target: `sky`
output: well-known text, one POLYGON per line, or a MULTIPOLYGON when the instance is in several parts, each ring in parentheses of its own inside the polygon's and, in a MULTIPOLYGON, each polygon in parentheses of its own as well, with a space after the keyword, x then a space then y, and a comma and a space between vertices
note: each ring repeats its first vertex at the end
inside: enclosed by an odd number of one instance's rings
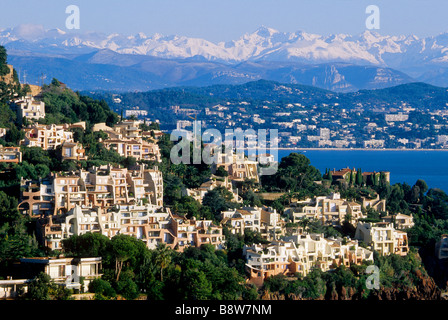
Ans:
POLYGON ((58 28, 68 32, 74 32, 67 29, 65 22, 68 16, 65 12, 68 5, 77 5, 80 10, 80 29, 76 32, 91 32, 116 33, 132 35, 142 32, 148 35, 159 33, 163 35, 179 35, 206 39, 215 43, 237 39, 243 34, 253 32, 261 26, 269 27, 285 32, 303 31, 325 35, 337 33, 358 34, 366 31, 366 8, 370 5, 376 5, 380 10, 380 29, 374 31, 386 35, 407 35, 414 34, 420 37, 431 36, 448 31, 448 1, 444 0, 124 0, 42 0, 38 1, 20 0, 1 0, 0 9, 3 13, 0 22, 0 28, 11 28, 21 24, 41 24, 46 29, 58 28))

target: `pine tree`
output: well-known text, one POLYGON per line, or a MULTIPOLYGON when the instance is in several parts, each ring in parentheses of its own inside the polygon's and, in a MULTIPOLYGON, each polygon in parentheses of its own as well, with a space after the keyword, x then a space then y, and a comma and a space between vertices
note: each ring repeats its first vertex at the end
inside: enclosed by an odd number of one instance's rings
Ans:
POLYGON ((356 183, 358 186, 362 186, 363 184, 363 178, 361 169, 358 169, 356 175, 356 183))

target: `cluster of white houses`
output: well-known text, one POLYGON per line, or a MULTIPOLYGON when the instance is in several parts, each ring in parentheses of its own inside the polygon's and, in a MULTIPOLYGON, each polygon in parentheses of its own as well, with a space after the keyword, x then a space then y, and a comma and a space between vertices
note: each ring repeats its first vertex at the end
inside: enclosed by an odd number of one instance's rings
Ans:
POLYGON ((383 222, 375 223, 366 223, 358 222, 354 239, 344 238, 325 238, 323 234, 311 234, 304 232, 292 235, 281 236, 279 240, 274 240, 265 245, 244 246, 244 253, 246 260, 246 266, 249 273, 249 282, 260 286, 267 277, 280 274, 293 276, 299 274, 304 277, 311 271, 313 267, 317 267, 324 271, 343 265, 348 266, 355 264, 359 265, 366 261, 373 261, 373 251, 377 251, 381 255, 395 254, 405 256, 408 252, 408 241, 406 232, 395 229, 392 223, 383 222))
POLYGON ((31 216, 39 216, 51 214, 59 214, 67 212, 77 205, 84 207, 111 207, 121 204, 143 202, 163 207, 163 179, 161 171, 157 167, 147 168, 143 163, 132 170, 108 165, 96 167, 92 167, 88 170, 80 169, 74 172, 53 173, 48 177, 35 181, 22 179, 21 186, 21 196, 18 209, 24 214, 31 216))
MULTIPOLYGON (((414 226, 413 217, 402 214, 384 216, 381 222, 372 223, 363 221, 368 217, 363 213, 362 206, 371 206, 376 210, 385 210, 385 201, 377 199, 363 199, 363 204, 341 199, 339 194, 335 193, 328 196, 323 196, 296 202, 290 207, 285 209, 285 212, 295 224, 306 219, 310 221, 321 221, 323 225, 332 226, 341 226, 345 220, 356 227, 354 239, 344 238, 325 238, 323 234, 310 234, 298 228, 295 234, 286 234, 283 227, 279 233, 274 233, 277 237, 268 244, 248 246, 244 248, 247 269, 249 273, 249 282, 260 286, 267 277, 280 274, 287 275, 293 275, 300 274, 305 277, 313 267, 318 267, 324 271, 341 265, 360 264, 364 261, 373 261, 373 251, 377 251, 381 255, 394 254, 404 256, 409 252, 407 234, 404 230, 414 226)), ((249 220, 248 225, 252 226, 253 222, 249 220)))
POLYGON ((147 205, 118 205, 113 208, 107 209, 98 207, 94 208, 82 208, 78 205, 65 214, 47 217, 39 220, 40 231, 47 247, 53 250, 61 249, 61 240, 66 239, 74 235, 80 235, 92 232, 99 233, 110 238, 118 234, 125 234, 136 238, 144 242, 149 249, 155 249, 159 243, 163 243, 176 250, 181 251, 190 246, 198 247, 204 244, 210 244, 218 248, 223 248, 224 240, 222 233, 222 228, 216 225, 210 220, 202 220, 190 219, 172 214, 170 210, 156 205, 145 204, 147 205))
MULTIPOLYGON (((385 201, 378 199, 363 199, 362 204, 342 199, 338 193, 295 202, 285 210, 286 220, 271 207, 245 207, 221 212, 219 225, 210 220, 197 220, 176 215, 163 205, 163 177, 157 167, 148 168, 142 163, 132 170, 110 166, 94 167, 89 170, 54 174, 38 183, 23 180, 21 201, 19 207, 22 213, 38 217, 39 235, 44 245, 53 250, 62 250, 61 241, 75 235, 80 235, 90 232, 100 233, 110 238, 117 234, 126 234, 141 240, 151 249, 156 248, 159 243, 164 243, 175 250, 181 251, 190 246, 198 247, 204 244, 210 244, 217 248, 225 248, 224 226, 233 234, 243 234, 248 230, 259 233, 269 244, 246 246, 244 252, 250 282, 261 285, 265 278, 277 274, 293 275, 298 273, 305 276, 315 265, 325 271, 340 265, 356 264, 373 260, 373 249, 384 255, 393 254, 404 255, 408 254, 407 233, 402 230, 413 226, 412 217, 401 214, 383 217, 383 222, 375 223, 363 222, 366 216, 361 207, 371 207, 379 211, 385 210, 385 201), (328 226, 341 226, 345 220, 356 227, 355 239, 345 239, 326 238, 320 234, 309 234, 299 227, 292 232, 286 228, 286 221, 299 222, 304 219, 317 220, 328 226)), ((231 177, 213 177, 198 189, 186 190, 187 194, 201 201, 205 193, 219 186, 233 192, 236 201, 241 200, 232 188, 231 177)))
POLYGON ((260 286, 266 278, 271 276, 280 274, 285 275, 297 275, 306 276, 314 267, 318 267, 324 272, 341 265, 360 264, 364 261, 373 261, 373 252, 360 246, 357 240, 353 240, 337 239, 333 238, 327 239, 321 234, 298 234, 296 235, 283 237, 282 240, 273 241, 267 245, 259 245, 245 246, 244 253, 247 262, 246 265, 249 272, 249 282, 260 286))
MULTIPOLYGON (((172 213, 163 203, 163 176, 156 163, 161 162, 161 155, 156 142, 159 132, 146 132, 141 130, 141 122, 134 120, 124 120, 112 128, 103 123, 94 125, 93 131, 103 131, 108 137, 100 141, 107 148, 115 151, 122 156, 151 161, 157 165, 150 167, 141 163, 130 169, 108 165, 70 172, 53 173, 49 176, 38 181, 22 180, 19 212, 37 218, 38 234, 41 243, 52 250, 62 250, 62 239, 91 232, 99 233, 110 238, 118 234, 130 235, 144 242, 148 248, 153 249, 162 242, 175 250, 181 251, 190 246, 198 247, 204 244, 210 244, 217 248, 225 248, 224 227, 234 234, 243 234, 248 230, 258 233, 268 243, 245 246, 243 251, 250 282, 260 286, 267 277, 278 274, 306 276, 314 266, 325 271, 341 265, 360 264, 364 261, 373 261, 373 249, 383 255, 393 254, 404 255, 408 254, 407 233, 403 230, 413 226, 412 217, 404 215, 385 216, 382 222, 375 223, 363 222, 366 217, 363 209, 368 207, 381 212, 386 212, 386 202, 378 197, 373 199, 363 199, 362 203, 342 199, 338 193, 295 202, 285 210, 285 219, 271 207, 245 207, 221 212, 219 225, 213 221, 188 218, 172 213), (306 219, 312 221, 320 220, 326 226, 340 226, 345 222, 351 223, 356 229, 355 238, 326 238, 321 234, 309 234, 299 227, 292 231, 285 227, 288 220, 297 223, 306 219)), ((34 123, 25 128, 25 138, 21 143, 26 146, 52 150, 61 148, 62 159, 79 160, 87 159, 83 146, 75 141, 71 129, 78 128, 85 129, 85 122, 68 125, 42 125, 34 123)), ((240 155, 234 155, 228 159, 220 154, 223 161, 213 167, 213 174, 222 166, 228 173, 227 177, 212 175, 211 179, 195 189, 184 189, 183 194, 201 202, 207 192, 218 187, 228 190, 233 196, 233 201, 239 203, 243 202, 233 184, 248 180, 259 181, 257 162, 240 155)), ((75 278, 80 275, 88 280, 100 276, 101 258, 82 259, 74 263, 70 258, 56 259, 37 259, 22 259, 23 265, 38 265, 55 279, 70 288, 80 288, 80 283, 75 278)), ((46 116, 44 103, 25 98, 13 104, 17 113, 33 121, 46 116)), ((0 147, 0 162, 21 162, 21 156, 19 148, 0 147)), ((26 286, 26 282, 17 283, 0 281, 0 297, 10 295, 19 286, 26 286)), ((348 168, 332 172, 333 179, 344 181, 350 180, 354 172, 348 168)), ((363 173, 375 180, 380 173, 363 173)), ((384 179, 389 180, 389 176, 383 174, 384 179)))
POLYGON ((107 134, 108 138, 101 141, 107 149, 114 150, 121 156, 126 157, 133 157, 138 161, 143 160, 150 161, 161 162, 161 155, 159 149, 158 144, 154 142, 158 136, 154 132, 144 131, 139 126, 144 122, 137 120, 123 120, 112 128, 103 123, 95 124, 93 127, 93 131, 101 131, 107 134))

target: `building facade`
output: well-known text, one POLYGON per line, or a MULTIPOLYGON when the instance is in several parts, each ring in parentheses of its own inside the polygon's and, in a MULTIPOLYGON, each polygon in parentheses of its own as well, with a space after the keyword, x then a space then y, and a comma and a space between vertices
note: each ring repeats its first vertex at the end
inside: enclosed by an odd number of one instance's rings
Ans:
POLYGON ((8 147, 0 146, 0 162, 7 163, 18 163, 22 162, 22 152, 21 152, 19 147, 8 147))
POLYGON ((377 223, 358 223, 355 235, 355 239, 361 240, 381 255, 385 255, 396 254, 401 256, 405 256, 409 253, 407 233, 403 231, 397 230, 394 228, 392 223, 382 222, 377 223))
POLYGON ((294 276, 298 274, 305 276, 315 267, 319 268, 323 271, 327 271, 342 265, 349 266, 353 264, 361 265, 363 261, 373 261, 373 252, 359 246, 357 240, 343 239, 328 239, 320 234, 301 234, 299 235, 284 237, 280 240, 273 241, 267 245, 259 245, 245 246, 243 250, 243 254, 246 260, 246 267, 249 273, 249 282, 261 286, 266 278, 280 274, 294 276))
POLYGON ((31 96, 27 96, 19 99, 15 100, 11 103, 11 109, 16 112, 18 118, 20 122, 24 117, 30 120, 37 120, 45 117, 45 103, 41 101, 36 100, 31 96))

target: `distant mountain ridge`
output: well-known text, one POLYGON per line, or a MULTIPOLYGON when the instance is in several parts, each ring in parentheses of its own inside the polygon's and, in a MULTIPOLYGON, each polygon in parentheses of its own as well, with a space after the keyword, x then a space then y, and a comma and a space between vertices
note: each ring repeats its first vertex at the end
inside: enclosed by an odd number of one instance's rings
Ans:
POLYGON ((188 106, 194 106, 199 109, 229 102, 237 102, 246 101, 262 105, 264 101, 288 103, 300 103, 306 106, 329 104, 337 104, 344 108, 362 108, 368 110, 378 109, 382 111, 399 108, 404 105, 417 110, 433 110, 446 109, 448 105, 448 89, 419 82, 410 83, 382 89, 368 90, 362 90, 355 92, 340 93, 305 85, 280 83, 275 81, 258 80, 236 85, 225 84, 200 87, 177 87, 141 92, 128 92, 121 94, 116 94, 109 92, 94 92, 88 93, 97 99, 104 99, 115 108, 119 109, 138 105, 141 109, 148 110, 155 108, 166 109, 173 105, 188 106), (120 97, 120 102, 113 101, 116 96, 120 97))
POLYGON ((239 84, 262 79, 294 84, 303 84, 340 92, 348 92, 363 89, 373 89, 382 88, 417 81, 403 73, 393 69, 373 66, 360 66, 344 63, 306 64, 291 62, 261 61, 257 62, 248 61, 237 64, 227 64, 216 62, 185 59, 166 59, 137 55, 121 54, 108 50, 97 51, 77 56, 55 55, 32 55, 12 50, 7 59, 17 67, 23 78, 25 71, 28 83, 39 83, 42 74, 57 78, 76 90, 144 91, 177 86, 204 86, 218 84, 239 84))
MULTIPOLYGON (((421 39, 415 36, 385 36, 369 31, 354 36, 342 34, 325 36, 303 32, 281 32, 264 26, 251 33, 246 33, 237 40, 215 43, 202 39, 175 35, 167 36, 156 34, 149 36, 142 33, 131 36, 116 34, 86 33, 75 34, 56 29, 46 31, 42 26, 24 26, 0 30, 0 45, 4 45, 17 66, 27 72, 31 80, 44 72, 51 76, 67 75, 69 65, 73 73, 92 72, 88 85, 76 80, 64 79, 74 89, 135 90, 148 90, 179 85, 204 85, 225 83, 236 84, 262 79, 291 83, 300 83, 343 92, 380 88, 418 81, 422 81, 441 86, 448 86, 448 32, 421 39), (134 81, 126 82, 127 75, 139 77, 134 81), (112 78, 116 73, 123 73, 122 80, 112 78), (48 64, 55 61, 59 62, 57 69, 48 64), (45 70, 37 70, 37 65, 45 70)), ((83 78, 82 73, 76 78, 83 78)))

